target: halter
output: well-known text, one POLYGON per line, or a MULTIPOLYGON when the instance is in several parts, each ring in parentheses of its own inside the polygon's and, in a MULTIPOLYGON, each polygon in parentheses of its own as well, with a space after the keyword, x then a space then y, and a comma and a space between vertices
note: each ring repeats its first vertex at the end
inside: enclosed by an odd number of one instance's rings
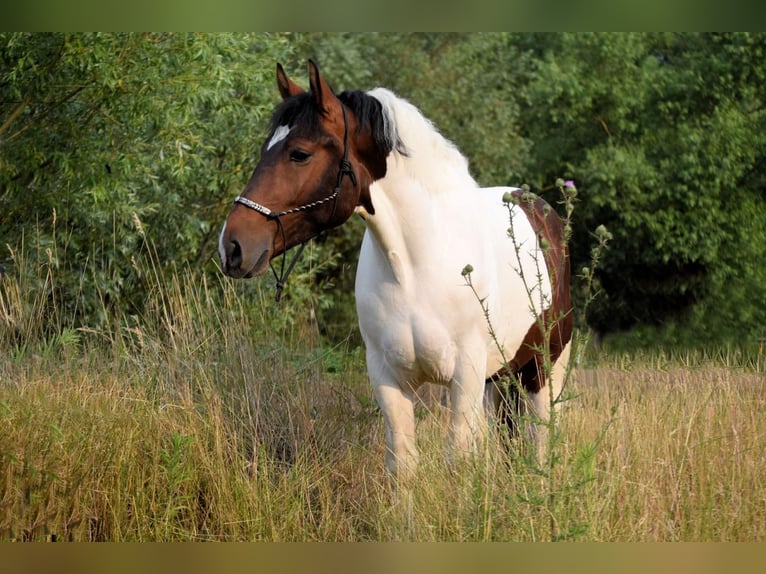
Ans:
MULTIPOLYGON (((342 186, 343 178, 348 175, 354 185, 357 186, 357 179, 352 166, 348 158, 348 124, 346 115, 345 106, 341 103, 344 125, 344 146, 343 157, 340 162, 336 185, 332 194, 322 199, 299 206, 285 211, 275 212, 264 206, 242 196, 235 197, 234 203, 239 203, 263 215, 270 220, 275 220, 283 239, 283 246, 286 246, 286 234, 280 218, 284 216, 309 210, 334 200, 333 209, 328 221, 333 218, 336 210, 338 197, 342 186)), ((288 277, 295 266, 303 251, 307 242, 313 239, 314 235, 303 241, 289 265, 285 268, 287 249, 285 248, 282 256, 279 276, 270 260, 269 264, 276 281, 276 291, 275 300, 279 302, 288 277)))

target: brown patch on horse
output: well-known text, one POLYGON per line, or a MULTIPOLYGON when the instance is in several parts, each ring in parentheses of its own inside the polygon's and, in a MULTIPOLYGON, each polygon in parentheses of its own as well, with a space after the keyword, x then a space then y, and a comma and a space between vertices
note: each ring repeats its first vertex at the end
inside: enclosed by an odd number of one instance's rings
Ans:
POLYGON ((548 309, 544 310, 527 332, 521 345, 508 365, 490 377, 487 381, 495 381, 504 376, 511 375, 517 377, 527 392, 537 393, 545 386, 544 355, 540 350, 545 344, 550 354, 551 365, 560 356, 565 346, 572 339, 573 321, 570 293, 570 269, 568 248, 564 240, 564 226, 561 219, 542 198, 518 190, 512 192, 517 204, 522 208, 538 237, 547 241, 547 248, 543 249, 544 258, 551 282, 552 294, 552 304, 548 309), (550 330, 548 342, 544 341, 545 331, 550 330))

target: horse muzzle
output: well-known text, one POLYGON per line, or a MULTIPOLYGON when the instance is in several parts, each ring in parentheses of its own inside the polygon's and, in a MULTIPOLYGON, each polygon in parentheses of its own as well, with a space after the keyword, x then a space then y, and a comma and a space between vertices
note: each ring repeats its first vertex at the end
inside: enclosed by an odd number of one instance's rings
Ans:
POLYGON ((235 233, 228 233, 225 225, 220 235, 218 249, 223 272, 227 275, 234 278, 250 278, 264 273, 267 269, 271 258, 272 246, 271 239, 258 242, 254 242, 238 238, 235 233))

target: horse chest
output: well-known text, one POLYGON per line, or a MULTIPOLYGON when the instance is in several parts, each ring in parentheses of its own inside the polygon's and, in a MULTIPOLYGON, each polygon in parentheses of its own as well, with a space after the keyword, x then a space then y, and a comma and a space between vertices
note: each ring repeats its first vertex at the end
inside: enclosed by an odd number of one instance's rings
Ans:
MULTIPOLYGON (((360 327, 367 346, 383 369, 398 380, 405 380, 412 384, 427 382, 444 383, 452 379, 460 350, 460 342, 465 330, 461 329, 457 314, 442 290, 430 290, 424 286, 413 291, 405 282, 401 283, 397 280, 384 280, 379 279, 371 282, 358 279, 357 300, 360 327)), ((394 270, 396 276, 396 264, 394 270)))
POLYGON ((456 361, 457 349, 454 338, 437 317, 432 314, 414 311, 406 317, 388 321, 380 325, 380 329, 373 337, 377 339, 386 367, 400 380, 406 380, 412 383, 433 382, 437 383, 449 381, 453 375, 456 361))

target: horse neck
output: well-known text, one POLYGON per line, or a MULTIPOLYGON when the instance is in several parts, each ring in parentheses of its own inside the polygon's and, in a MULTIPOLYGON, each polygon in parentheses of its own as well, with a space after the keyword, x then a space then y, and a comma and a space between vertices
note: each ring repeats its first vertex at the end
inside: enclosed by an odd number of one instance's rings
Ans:
POLYGON ((405 269, 438 262, 438 252, 445 225, 450 225, 450 215, 454 216, 455 207, 466 201, 471 201, 470 193, 478 187, 468 170, 467 160, 451 142, 444 138, 416 107, 387 90, 379 88, 368 92, 381 102, 386 123, 404 147, 403 153, 396 149, 389 154, 386 160, 386 175, 369 189, 376 215, 367 218, 368 230, 381 252, 393 264, 391 257, 394 253, 405 269))
POLYGON ((444 164, 441 169, 433 165, 417 165, 415 151, 409 158, 395 153, 389 155, 386 176, 372 185, 371 196, 376 215, 366 218, 368 229, 381 254, 398 274, 432 265, 439 260, 438 251, 444 245, 443 238, 458 205, 471 200, 471 191, 477 189, 476 183, 467 173, 454 169, 454 164, 444 164))

